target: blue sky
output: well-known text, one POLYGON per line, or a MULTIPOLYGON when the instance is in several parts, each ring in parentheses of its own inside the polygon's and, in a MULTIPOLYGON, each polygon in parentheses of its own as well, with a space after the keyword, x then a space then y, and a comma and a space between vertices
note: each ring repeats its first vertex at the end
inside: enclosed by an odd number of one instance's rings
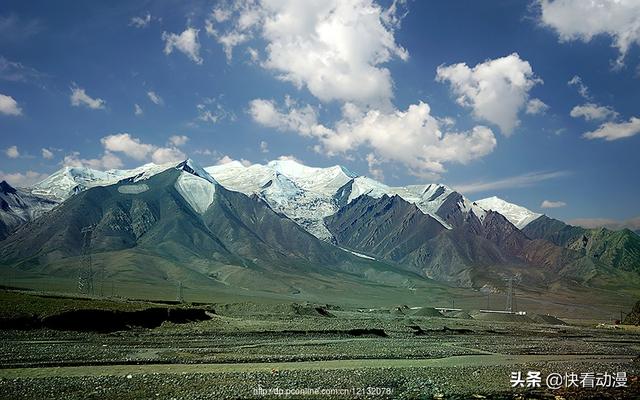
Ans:
POLYGON ((592 219, 625 220, 639 216, 640 172, 637 159, 640 148, 640 34, 632 27, 640 22, 640 6, 604 0, 596 10, 580 0, 515 2, 505 1, 394 2, 365 0, 313 2, 275 1, 210 2, 164 1, 25 2, 8 0, 0 5, 0 175, 15 185, 26 185, 66 165, 83 165, 101 169, 134 167, 149 161, 163 162, 188 156, 207 166, 232 158, 259 164, 285 155, 315 166, 343 165, 356 172, 376 177, 391 185, 439 181, 459 189, 473 200, 493 195, 564 220, 587 219, 584 224, 596 224, 592 219))

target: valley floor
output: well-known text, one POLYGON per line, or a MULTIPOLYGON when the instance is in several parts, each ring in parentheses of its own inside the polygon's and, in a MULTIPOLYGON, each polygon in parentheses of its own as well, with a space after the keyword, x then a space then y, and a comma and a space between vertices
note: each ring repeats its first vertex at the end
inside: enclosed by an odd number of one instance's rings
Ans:
MULTIPOLYGON (((416 311, 405 308, 362 310, 310 305, 235 303, 191 307, 204 307, 210 319, 198 322, 182 323, 165 322, 153 329, 139 327, 100 333, 43 328, 0 330, 0 398, 15 399, 50 398, 70 399, 211 398, 362 398, 383 399, 387 398, 600 399, 640 398, 640 330, 635 327, 596 326, 594 322, 572 321, 572 325, 553 325, 412 315, 416 311), (545 379, 549 374, 591 373, 627 374, 626 388, 548 388, 545 379), (511 374, 521 372, 524 379, 528 371, 541 372, 541 388, 511 388, 511 374)), ((25 311, 50 316, 57 308, 67 310, 91 307, 92 301, 55 299, 56 306, 43 307, 40 302, 25 301, 36 296, 22 296, 16 304, 6 293, 2 299, 4 321, 25 311)), ((95 301, 98 309, 110 308, 128 312, 161 305, 123 302, 114 307, 95 301)))

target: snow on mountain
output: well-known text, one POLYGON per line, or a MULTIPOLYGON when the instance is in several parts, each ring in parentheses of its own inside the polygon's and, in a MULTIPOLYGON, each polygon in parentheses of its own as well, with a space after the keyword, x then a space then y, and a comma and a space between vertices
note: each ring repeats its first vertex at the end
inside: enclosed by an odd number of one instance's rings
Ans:
POLYGON ((281 173, 294 181, 303 189, 323 194, 327 196, 332 196, 344 185, 357 176, 346 168, 338 165, 326 168, 309 167, 292 160, 277 160, 269 162, 267 166, 277 172, 281 173))
POLYGON ((324 224, 324 218, 338 211, 345 196, 347 204, 362 195, 378 198, 397 195, 409 202, 414 204, 423 212, 433 217, 448 229, 452 227, 437 213, 450 195, 460 197, 457 207, 464 213, 473 212, 481 221, 486 213, 483 209, 457 193, 447 186, 435 184, 392 187, 364 176, 358 176, 342 166, 334 166, 326 168, 309 167, 292 160, 274 160, 265 165, 255 164, 246 167, 237 161, 205 168, 219 183, 228 189, 241 192, 248 195, 255 194, 259 195, 275 210, 282 213, 295 221, 317 237, 326 240, 332 240, 332 236, 324 224))
POLYGON ((256 164, 246 167, 237 161, 205 168, 208 173, 225 188, 249 195, 256 194, 265 200, 270 207, 290 218, 316 237, 331 242, 332 236, 324 224, 324 217, 334 214, 338 208, 330 189, 338 184, 341 175, 335 170, 307 167, 294 162, 283 162, 279 160, 265 165, 256 164), (317 183, 313 181, 312 176, 319 176, 317 183))
POLYGON ((202 214, 206 211, 213 201, 215 192, 215 184, 207 179, 194 174, 182 171, 174 186, 181 195, 191 206, 194 210, 200 214, 202 214))
MULTIPOLYGON (((444 185, 438 184, 416 185, 411 185, 400 187, 391 187, 367 177, 357 177, 354 180, 348 202, 349 203, 354 199, 362 195, 366 195, 375 198, 379 198, 385 195, 390 196, 397 195, 406 201, 415 205, 424 213, 431 216, 437 220, 447 228, 451 230, 451 225, 445 221, 438 213, 441 207, 450 195, 457 194, 454 190, 444 185)), ((483 209, 464 197, 462 195, 458 205, 463 213, 472 212, 482 221, 487 213, 483 209)))
POLYGON ((123 180, 131 182, 138 182, 149 178, 170 168, 176 168, 181 169, 214 183, 216 182, 205 170, 190 159, 179 163, 171 163, 159 164, 149 163, 130 170, 120 170, 116 169, 101 171, 85 167, 65 167, 28 189, 31 194, 51 199, 58 202, 64 201, 71 196, 92 187, 111 185, 123 180))
POLYGON ((521 207, 504 202, 499 204, 489 199, 472 202, 445 185, 435 184, 392 187, 364 176, 358 176, 344 167, 338 165, 326 168, 309 167, 293 160, 274 160, 265 165, 257 164, 246 166, 238 161, 202 168, 190 159, 182 162, 159 165, 149 163, 133 169, 101 171, 80 167, 66 167, 29 189, 32 195, 47 198, 57 202, 63 201, 74 194, 92 187, 110 185, 121 181, 138 182, 171 168, 175 168, 185 171, 176 182, 176 189, 197 212, 203 213, 211 203, 217 182, 228 189, 250 195, 257 195, 264 199, 274 210, 287 216, 320 239, 332 241, 333 237, 324 224, 324 218, 337 212, 340 207, 362 195, 378 198, 397 195, 418 207, 422 212, 431 216, 450 229, 460 220, 450 220, 449 216, 472 213, 482 221, 488 209, 494 209, 503 214, 519 228, 539 216, 521 207))
POLYGON ((56 201, 30 194, 29 192, 11 187, 7 182, 3 181, 0 184, 0 240, 7 234, 21 225, 36 218, 60 204, 56 201))
POLYGON ((519 229, 521 229, 531 222, 543 215, 541 214, 533 212, 524 207, 505 201, 495 196, 479 200, 478 199, 475 203, 486 210, 492 210, 501 214, 514 225, 519 229))
POLYGON ((30 188, 30 192, 35 195, 45 197, 57 201, 63 201, 73 195, 90 187, 116 183, 119 179, 119 170, 104 171, 100 171, 84 167, 65 167, 30 188))

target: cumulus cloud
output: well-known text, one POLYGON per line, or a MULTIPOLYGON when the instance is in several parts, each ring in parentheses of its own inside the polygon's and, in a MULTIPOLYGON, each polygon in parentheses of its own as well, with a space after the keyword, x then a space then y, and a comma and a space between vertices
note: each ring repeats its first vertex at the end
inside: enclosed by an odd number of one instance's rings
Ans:
POLYGON ((137 138, 132 137, 129 133, 121 133, 106 136, 101 139, 101 142, 105 150, 112 152, 121 152, 130 157, 137 160, 144 160, 156 147, 152 145, 143 143, 137 138))
POLYGON ((90 159, 81 158, 79 152, 74 152, 65 156, 62 162, 62 165, 76 167, 88 167, 93 169, 104 170, 120 168, 124 165, 118 156, 108 151, 105 151, 102 156, 103 157, 90 159))
POLYGON ((265 141, 261 141, 260 144, 260 151, 263 153, 267 153, 269 152, 268 143, 265 141))
MULTIPOLYGON (((224 155, 218 159, 216 163, 218 165, 222 165, 237 161, 227 155, 224 155)), ((248 167, 252 165, 253 164, 249 161, 245 159, 242 159, 238 160, 243 166, 248 167)))
MULTIPOLYGON (((187 141, 189 137, 176 135, 170 137, 164 147, 142 142, 140 139, 133 136, 128 133, 120 133, 106 136, 101 139, 101 143, 104 149, 104 151, 101 157, 88 159, 82 158, 78 152, 74 152, 66 155, 61 163, 66 166, 80 166, 103 170, 123 167, 124 164, 118 155, 122 154, 137 161, 151 161, 157 164, 162 164, 172 162, 177 162, 188 158, 177 146, 184 145, 187 141)), ((45 154, 45 149, 43 149, 43 157, 45 154)))
POLYGON ((138 138, 132 136, 128 133, 122 133, 105 136, 100 140, 106 153, 121 153, 138 161, 142 161, 150 158, 154 163, 160 164, 183 160, 187 157, 177 146, 186 143, 189 137, 183 136, 172 136, 169 140, 169 147, 159 147, 148 143, 144 143, 138 138))
POLYGON ((608 122, 604 123, 596 130, 584 133, 583 137, 587 139, 603 139, 607 141, 612 141, 633 136, 640 133, 640 118, 635 117, 631 117, 628 122, 608 122))
POLYGON ((535 98, 530 100, 529 100, 526 107, 526 114, 535 115, 540 114, 544 114, 549 108, 549 106, 545 103, 539 99, 535 98))
POLYGON ((640 2, 632 0, 600 0, 596 1, 574 0, 539 0, 541 23, 556 32, 561 42, 574 41, 578 40, 587 43, 597 36, 606 35, 612 39, 612 45, 618 49, 619 55, 616 61, 616 66, 622 66, 625 58, 632 45, 640 45, 640 2))
POLYGON ((250 102, 250 113, 255 122, 284 131, 292 131, 304 136, 316 138, 320 143, 317 149, 330 155, 343 154, 363 146, 373 149, 376 157, 382 161, 396 161, 408 166, 411 172, 417 175, 440 173, 446 171, 443 164, 449 162, 466 163, 490 153, 495 148, 496 140, 492 130, 483 126, 476 126, 469 132, 443 132, 439 120, 430 114, 430 107, 425 103, 410 105, 406 111, 399 110, 388 112, 372 109, 363 109, 351 103, 345 104, 342 111, 342 118, 332 129, 318 122, 316 110, 309 105, 299 106, 291 101, 281 110, 273 100, 255 99, 250 102))
POLYGON ((13 159, 20 157, 20 153, 17 146, 15 145, 8 147, 5 151, 6 156, 13 159))
POLYGON ((132 26, 136 28, 144 28, 148 27, 150 23, 152 18, 150 13, 148 13, 142 17, 138 16, 132 17, 130 21, 129 26, 132 26))
POLYGON ((180 150, 174 147, 166 147, 164 148, 158 148, 153 151, 152 156, 152 161, 157 164, 162 164, 172 162, 177 162, 186 159, 186 155, 180 150))
POLYGON ((8 182, 11 186, 16 187, 28 187, 33 185, 43 180, 49 176, 43 173, 36 172, 31 170, 29 170, 23 173, 19 172, 11 173, 6 173, 0 170, 0 181, 4 181, 8 182))
POLYGON ((615 118, 619 115, 613 108, 606 106, 602 106, 592 103, 585 103, 585 104, 573 107, 573 108, 570 112, 570 116, 575 118, 579 118, 581 117, 588 121, 593 120, 602 120, 611 118, 615 118))
POLYGON ((543 208, 558 208, 566 206, 566 203, 562 201, 555 201, 545 200, 541 203, 540 207, 543 208))
POLYGON ((335 100, 382 107, 388 107, 393 96, 393 84, 390 71, 382 65, 394 59, 408 60, 408 52, 396 43, 394 34, 397 26, 397 7, 387 10, 370 0, 334 0, 319 2, 301 2, 296 0, 255 2, 249 0, 231 3, 227 8, 217 7, 209 20, 207 31, 221 43, 229 58, 235 46, 257 36, 266 41, 265 58, 260 65, 275 72, 281 80, 293 83, 298 88, 306 88, 316 97, 324 102, 335 100), (222 30, 215 28, 215 24, 222 26, 222 30))
POLYGON ((530 89, 535 85, 543 81, 535 77, 529 62, 521 59, 517 53, 504 57, 486 61, 471 68, 465 63, 437 67, 436 81, 449 82, 452 92, 457 96, 456 102, 462 106, 471 108, 475 117, 492 123, 500 127, 502 133, 508 136, 512 134, 514 129, 519 123, 518 114, 527 104, 530 89))
POLYGON ((174 146, 181 146, 187 143, 189 139, 189 137, 185 135, 174 135, 169 138, 169 143, 174 146))
POLYGON ((53 152, 50 150, 46 148, 42 148, 41 151, 42 157, 45 159, 52 159, 54 156, 53 152))
POLYGON ((148 90, 147 95, 152 102, 157 105, 163 105, 164 103, 163 99, 154 91, 149 91, 148 90))
POLYGON ((381 182, 385 181, 384 180, 384 171, 378 167, 381 163, 379 159, 373 153, 369 153, 365 158, 367 162, 370 175, 375 179, 381 182))
POLYGON ((8 95, 0 94, 0 114, 12 116, 18 116, 22 115, 22 110, 14 98, 8 95))
POLYGON ((174 49, 175 49, 183 53, 189 58, 197 64, 202 64, 203 60, 200 55, 200 44, 198 38, 199 30, 191 27, 189 27, 179 34, 163 32, 162 39, 165 42, 164 53, 168 55, 172 53, 174 49))
POLYGON ((137 104, 134 104, 134 114, 137 116, 143 115, 143 111, 141 107, 137 104))
POLYGON ((90 97, 85 91, 85 89, 79 87, 74 84, 71 88, 71 95, 70 97, 71 105, 77 107, 81 106, 85 106, 91 109, 105 109, 105 102, 103 99, 90 97))
POLYGON ((533 172, 495 180, 487 181, 480 181, 462 184, 452 185, 456 190, 462 193, 468 194, 480 192, 487 192, 502 189, 518 188, 531 186, 543 181, 565 177, 569 175, 569 171, 552 171, 550 172, 533 172))

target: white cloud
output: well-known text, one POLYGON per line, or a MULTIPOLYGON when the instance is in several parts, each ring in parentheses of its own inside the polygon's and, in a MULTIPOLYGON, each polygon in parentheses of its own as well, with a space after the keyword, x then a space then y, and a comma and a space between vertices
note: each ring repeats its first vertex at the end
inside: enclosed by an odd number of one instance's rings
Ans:
POLYGON ((342 119, 331 129, 317 122, 317 112, 309 105, 298 107, 295 102, 287 101, 286 109, 280 110, 272 100, 256 99, 250 102, 250 114, 255 121, 263 125, 285 131, 293 131, 303 136, 316 138, 320 143, 319 149, 330 155, 349 152, 364 145, 374 150, 375 155, 381 162, 394 161, 403 163, 416 175, 439 173, 446 171, 443 164, 450 162, 466 163, 490 153, 495 148, 496 140, 491 130, 483 126, 476 126, 469 132, 462 133, 441 131, 438 119, 430 115, 430 107, 425 103, 410 105, 406 111, 385 112, 371 109, 365 110, 351 103, 344 104, 342 119))
POLYGON ((144 28, 148 27, 150 23, 152 18, 150 13, 148 13, 142 17, 137 17, 139 16, 133 17, 131 19, 129 25, 138 28, 144 28))
POLYGON ((551 172, 535 172, 489 181, 481 181, 463 184, 451 185, 459 192, 467 194, 492 191, 500 189, 518 188, 531 186, 539 182, 564 177, 569 175, 569 172, 565 171, 553 171, 551 172))
POLYGON ((570 112, 570 116, 576 118, 581 117, 588 121, 593 120, 602 120, 610 118, 615 118, 619 115, 615 110, 610 107, 606 106, 602 106, 592 103, 585 103, 585 104, 573 107, 573 108, 570 112))
POLYGON ((143 111, 141 107, 137 104, 134 104, 134 114, 137 116, 143 115, 143 111))
MULTIPOLYGON (((221 165, 229 163, 235 161, 237 161, 227 155, 224 155, 218 159, 216 163, 217 165, 221 165)), ((252 164, 249 160, 243 159, 239 159, 241 160, 238 160, 243 166, 248 167, 252 165, 252 164)))
POLYGON ((526 114, 535 115, 540 114, 544 114, 549 108, 549 106, 545 103, 539 99, 535 98, 530 100, 529 100, 526 107, 526 114))
POLYGON ((265 141, 261 141, 260 144, 260 151, 263 153, 267 153, 269 152, 268 143, 265 141))
POLYGON ((0 114, 8 115, 13 116, 18 116, 22 115, 22 110, 14 98, 8 95, 0 94, 0 114))
POLYGON ((589 92, 589 88, 584 84, 580 76, 576 75, 575 75, 566 83, 570 86, 576 86, 579 94, 586 100, 591 100, 591 96, 589 92))
POLYGON ((298 88, 306 88, 316 97, 324 102, 335 100, 353 102, 360 105, 372 105, 378 107, 389 108, 393 94, 393 84, 390 71, 382 65, 394 59, 408 60, 408 52, 397 44, 394 36, 398 18, 392 15, 398 8, 384 9, 371 0, 336 0, 312 2, 302 2, 294 0, 253 2, 249 1, 232 3, 226 10, 229 15, 225 24, 227 29, 221 32, 214 28, 214 18, 209 19, 208 32, 216 37, 230 57, 233 47, 258 35, 267 42, 265 58, 261 65, 265 68, 276 72, 281 80, 293 83, 298 88))
POLYGON ((153 151, 152 156, 152 161, 157 164, 162 164, 172 162, 177 162, 183 160, 187 158, 185 154, 180 150, 174 147, 169 147, 165 148, 158 148, 153 151))
POLYGON ((33 68, 18 62, 11 61, 0 55, 0 79, 15 82, 20 82, 35 83, 41 86, 41 81, 46 75, 33 68))
POLYGON ((202 103, 197 104, 196 107, 198 114, 197 119, 204 122, 208 122, 214 124, 224 120, 236 121, 236 115, 231 111, 227 111, 222 104, 215 99, 211 98, 205 98, 202 103))
POLYGON ((249 54, 250 60, 253 63, 258 63, 260 60, 260 55, 258 51, 258 50, 255 49, 250 47, 248 48, 247 49, 247 53, 249 54))
POLYGON ((50 150, 46 148, 42 148, 41 151, 42 157, 45 159, 52 159, 54 156, 53 152, 50 150))
POLYGON ((70 97, 71 105, 78 107, 83 105, 91 109, 105 109, 105 100, 98 98, 93 98, 86 94, 85 89, 79 87, 74 84, 71 88, 71 95, 70 97))
POLYGON ((121 152, 130 157, 137 160, 144 160, 156 147, 152 145, 143 143, 137 138, 132 137, 129 133, 123 133, 105 136, 100 140, 106 151, 115 152, 121 152))
POLYGON ((15 145, 8 147, 5 151, 6 156, 13 159, 20 157, 20 153, 16 145, 15 145))
POLYGON ((583 137, 587 139, 603 139, 607 141, 612 141, 633 136, 640 133, 640 118, 635 117, 631 117, 629 121, 620 123, 614 122, 607 122, 603 124, 596 130, 584 133, 583 137))
POLYGON ((227 155, 225 155, 219 159, 216 164, 218 165, 222 165, 227 164, 234 161, 233 158, 232 158, 227 155))
POLYGON ((305 164, 303 161, 293 155, 282 155, 278 157, 277 156, 277 160, 284 161, 290 160, 300 164, 305 164))
POLYGON ((463 63, 438 67, 436 79, 441 82, 449 82, 452 90, 457 97, 456 102, 462 106, 471 107, 475 117, 495 124, 500 127, 503 134, 509 136, 519 123, 518 114, 526 105, 531 87, 542 81, 534 76, 533 70, 528 62, 521 59, 516 52, 505 57, 489 60, 472 68, 463 63))
POLYGON ((566 203, 562 201, 555 201, 545 200, 541 203, 540 207, 543 208, 558 208, 566 206, 566 203))
POLYGON ((163 99, 154 91, 149 91, 148 90, 147 95, 152 102, 157 105, 163 105, 164 103, 163 99))
POLYGON ((551 1, 547 0, 539 0, 541 12, 540 17, 542 24, 551 28, 557 33, 561 42, 580 40, 588 44, 595 36, 604 35, 611 37, 614 47, 618 48, 619 56, 615 63, 622 67, 624 59, 632 45, 640 45, 640 2, 633 0, 560 0, 551 1))
POLYGON ((162 39, 165 43, 164 53, 168 55, 172 53, 174 49, 176 49, 184 54, 197 64, 202 64, 203 60, 199 54, 200 48, 200 44, 198 38, 198 34, 199 30, 191 27, 186 29, 186 30, 179 34, 163 32, 162 39))
POLYGON ((581 226, 588 229, 604 227, 610 229, 614 230, 629 229, 636 231, 640 230, 640 216, 636 217, 625 220, 618 220, 607 218, 579 218, 568 221, 569 224, 574 225, 581 226))
POLYGON ((78 152, 74 152, 65 156, 62 162, 63 166, 84 167, 88 167, 93 169, 104 170, 120 168, 123 166, 121 159, 116 155, 106 150, 102 156, 103 157, 91 159, 83 159, 78 152))
POLYGON ((104 152, 101 158, 87 159, 81 158, 79 152, 74 152, 64 157, 62 164, 69 166, 84 166, 101 170, 119 168, 123 167, 123 161, 114 153, 121 153, 138 161, 149 160, 157 164, 161 164, 180 161, 186 159, 188 156, 175 146, 186 143, 188 139, 186 136, 173 136, 169 138, 167 147, 161 147, 150 144, 144 143, 138 138, 134 137, 127 133, 107 135, 101 139, 101 143, 104 149, 104 152))
POLYGON ((381 163, 373 153, 369 153, 366 157, 369 172, 373 178, 381 182, 385 181, 384 180, 384 171, 378 167, 381 163))
POLYGON ((183 160, 187 158, 185 154, 176 147, 176 143, 180 143, 184 144, 189 139, 185 136, 173 136, 168 140, 172 145, 169 147, 158 147, 151 144, 144 143, 138 138, 133 137, 127 133, 115 134, 104 137, 101 140, 106 152, 120 152, 136 160, 141 161, 150 157, 153 162, 157 164, 161 164, 170 162, 183 160))
POLYGON ((19 172, 11 173, 6 173, 0 170, 0 181, 4 181, 8 182, 11 186, 16 187, 28 187, 43 180, 49 176, 46 174, 37 172, 30 170, 23 173, 19 172))
POLYGON ((185 135, 174 135, 169 138, 169 143, 177 147, 181 146, 187 143, 189 139, 189 137, 185 135))

